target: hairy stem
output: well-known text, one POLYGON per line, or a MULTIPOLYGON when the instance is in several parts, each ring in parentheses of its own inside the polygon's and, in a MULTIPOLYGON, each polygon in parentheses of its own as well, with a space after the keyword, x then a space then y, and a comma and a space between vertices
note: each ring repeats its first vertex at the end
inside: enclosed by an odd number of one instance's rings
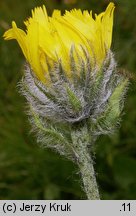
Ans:
POLYGON ((80 155, 78 160, 78 164, 82 179, 83 183, 84 190, 86 194, 88 199, 91 200, 98 200, 100 199, 99 194, 98 188, 96 180, 95 173, 93 165, 93 162, 88 153, 88 152, 83 151, 85 152, 80 152, 80 155))
POLYGON ((95 173, 93 165, 93 160, 91 159, 90 152, 88 148, 88 144, 89 146, 91 141, 88 133, 88 131, 86 127, 82 127, 84 128, 80 128, 80 130, 76 130, 72 135, 74 147, 75 152, 74 152, 78 167, 82 178, 83 186, 85 192, 88 200, 99 200, 100 198, 97 184, 96 180, 95 173))

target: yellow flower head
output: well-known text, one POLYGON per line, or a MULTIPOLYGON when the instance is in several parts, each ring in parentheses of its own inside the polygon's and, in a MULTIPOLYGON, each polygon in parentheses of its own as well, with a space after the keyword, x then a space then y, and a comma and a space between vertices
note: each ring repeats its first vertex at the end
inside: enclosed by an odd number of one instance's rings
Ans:
POLYGON ((82 12, 81 10, 74 9, 70 11, 66 11, 63 16, 59 10, 54 10, 52 17, 48 16, 45 6, 35 8, 32 12, 32 16, 28 20, 24 22, 26 27, 26 32, 18 28, 15 22, 12 22, 12 28, 5 32, 4 37, 6 40, 15 39, 17 40, 21 48, 24 55, 38 79, 45 83, 49 82, 50 78, 49 68, 51 68, 60 60, 67 77, 69 78, 71 77, 70 66, 70 53, 72 49, 74 59, 76 64, 80 66, 79 56, 85 61, 85 49, 91 58, 92 65, 96 64, 100 68, 106 56, 107 50, 110 49, 112 38, 113 19, 114 5, 113 3, 110 3, 105 11, 97 15, 95 13, 95 18, 92 17, 92 11, 88 12, 86 10, 82 12))

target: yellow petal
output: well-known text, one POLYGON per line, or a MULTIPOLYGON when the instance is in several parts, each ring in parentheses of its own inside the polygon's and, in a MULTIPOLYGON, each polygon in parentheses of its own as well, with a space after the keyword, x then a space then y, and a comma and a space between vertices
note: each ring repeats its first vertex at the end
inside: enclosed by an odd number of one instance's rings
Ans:
POLYGON ((26 33, 22 30, 18 28, 17 27, 15 22, 13 20, 12 25, 12 29, 9 29, 9 30, 5 32, 4 37, 6 40, 15 39, 17 40, 21 48, 26 59, 28 60, 28 52, 26 40, 26 33))
POLYGON ((113 22, 113 15, 115 7, 114 3, 110 3, 107 8, 103 16, 102 21, 102 34, 104 38, 105 46, 108 48, 110 48, 112 40, 112 36, 113 22))
POLYGON ((57 18, 61 16, 61 11, 59 10, 54 10, 52 14, 52 18, 57 18))
POLYGON ((37 22, 33 21, 29 26, 26 39, 27 41, 29 52, 29 62, 33 70, 39 79, 43 80, 45 83, 45 79, 47 71, 43 71, 43 70, 40 64, 39 47, 39 38, 38 27, 39 27, 37 22))
POLYGON ((45 25, 46 22, 48 22, 48 17, 46 9, 44 5, 42 6, 44 7, 38 7, 33 10, 32 11, 32 16, 33 20, 38 21, 36 22, 43 23, 45 25))

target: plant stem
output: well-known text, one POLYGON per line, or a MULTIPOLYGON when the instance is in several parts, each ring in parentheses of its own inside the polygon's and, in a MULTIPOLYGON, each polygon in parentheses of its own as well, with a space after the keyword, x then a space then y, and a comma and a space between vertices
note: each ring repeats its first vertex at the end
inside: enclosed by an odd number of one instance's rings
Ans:
POLYGON ((87 197, 87 199, 92 200, 99 200, 100 198, 97 184, 96 180, 95 173, 93 165, 93 160, 91 159, 89 147, 87 146, 91 145, 91 137, 90 137, 86 126, 85 126, 81 128, 77 130, 76 130, 72 133, 72 137, 74 146, 74 153, 76 160, 78 166, 81 174, 83 185, 83 187, 87 197))
POLYGON ((93 162, 88 153, 89 152, 82 151, 84 152, 80 152, 80 155, 78 160, 78 164, 82 179, 83 183, 84 190, 86 194, 88 199, 91 200, 98 200, 100 199, 99 194, 98 188, 96 180, 95 173, 93 165, 93 162))

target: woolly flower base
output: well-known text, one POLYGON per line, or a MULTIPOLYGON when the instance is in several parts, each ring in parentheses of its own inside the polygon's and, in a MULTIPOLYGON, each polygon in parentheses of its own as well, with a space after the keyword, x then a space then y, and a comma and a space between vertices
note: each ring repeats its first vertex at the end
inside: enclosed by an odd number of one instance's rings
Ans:
POLYGON ((111 52, 109 52, 100 70, 98 72, 97 67, 92 68, 89 56, 86 51, 86 60, 79 59, 81 63, 78 67, 74 64, 74 60, 71 56, 71 72, 72 76, 71 80, 67 79, 60 62, 55 64, 54 71, 50 71, 52 82, 50 86, 45 85, 37 79, 29 66, 27 66, 25 75, 20 84, 22 93, 27 99, 30 109, 30 115, 38 128, 37 122, 38 120, 44 129, 44 138, 47 132, 53 146, 52 135, 59 135, 55 139, 55 149, 58 141, 59 145, 61 140, 70 143, 71 141, 71 129, 83 126, 87 124, 90 136, 97 136, 103 134, 113 133, 119 121, 119 118, 123 108, 124 101, 124 97, 128 84, 128 79, 117 70, 115 61, 111 52))
POLYGON ((42 143, 42 146, 51 148, 73 161, 80 167, 81 175, 84 175, 83 182, 88 199, 99 199, 99 196, 95 179, 91 156, 91 152, 93 144, 98 136, 104 134, 110 134, 114 132, 119 122, 119 118, 123 108, 124 100, 124 96, 126 92, 128 84, 128 79, 117 70, 115 61, 112 53, 109 51, 101 68, 98 70, 97 66, 92 68, 91 60, 86 50, 83 50, 86 57, 84 61, 80 56, 80 65, 76 65, 71 51, 70 55, 71 61, 71 79, 67 79, 61 63, 61 61, 54 65, 54 71, 50 70, 51 85, 47 86, 37 79, 30 67, 27 66, 25 75, 20 84, 22 94, 27 98, 29 109, 29 113, 33 129, 37 134, 38 142, 42 143), (88 186, 93 180, 93 185, 89 190, 88 186))

